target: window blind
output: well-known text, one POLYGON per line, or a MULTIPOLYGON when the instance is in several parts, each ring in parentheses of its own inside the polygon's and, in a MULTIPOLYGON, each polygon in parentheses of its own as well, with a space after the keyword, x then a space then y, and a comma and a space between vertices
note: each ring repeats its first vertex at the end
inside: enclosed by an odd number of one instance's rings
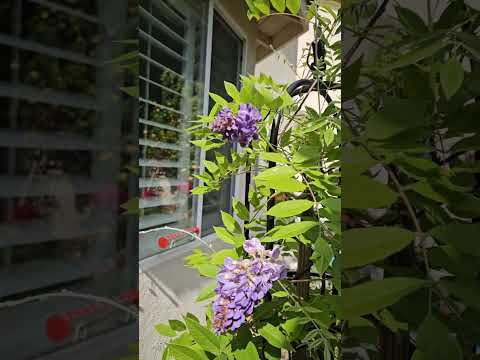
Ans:
POLYGON ((195 225, 195 213, 198 209, 190 193, 194 179, 192 175, 198 165, 198 151, 190 145, 190 140, 186 129, 190 126, 189 121, 193 120, 201 111, 203 97, 208 10, 208 1, 185 1, 145 0, 140 2, 140 25, 139 29, 140 47, 140 85, 139 142, 141 153, 139 161, 141 176, 139 184, 141 192, 140 205, 140 259, 146 258, 189 241, 191 237, 175 230, 164 229, 165 226, 178 229, 199 232, 195 225))

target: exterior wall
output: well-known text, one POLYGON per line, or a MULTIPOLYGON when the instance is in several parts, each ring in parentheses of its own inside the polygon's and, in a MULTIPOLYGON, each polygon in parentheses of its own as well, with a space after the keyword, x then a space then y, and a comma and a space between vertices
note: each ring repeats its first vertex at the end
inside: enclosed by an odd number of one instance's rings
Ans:
MULTIPOLYGON (((297 80, 307 76, 309 69, 305 65, 303 57, 308 51, 310 45, 314 39, 314 30, 310 24, 308 31, 276 50, 258 63, 255 69, 255 74, 264 73, 271 76, 275 81, 281 84, 289 84, 297 80)), ((313 108, 318 108, 319 100, 316 92, 310 94, 304 105, 313 108)), ((340 100, 340 91, 328 93, 336 101, 340 100)), ((327 1, 334 10, 338 10, 339 4, 332 1, 327 1)), ((333 42, 341 40, 341 35, 339 34, 332 38, 333 42)), ((325 101, 320 99, 321 108, 325 106, 325 101)))
MULTIPOLYGON (((182 314, 190 312, 203 320, 205 315, 204 306, 194 301, 202 289, 213 280, 201 278, 196 271, 185 267, 184 257, 189 255, 196 247, 206 248, 197 241, 180 247, 141 262, 139 266, 140 320, 140 359, 145 360, 160 359, 163 352, 164 343, 169 339, 159 335, 153 327, 159 323, 164 323, 171 319, 181 319, 182 314)), ((233 29, 245 42, 243 74, 254 74, 256 59, 256 26, 247 19, 246 14, 247 10, 244 1, 215 0, 215 8, 233 29)), ((245 180, 243 176, 235 179, 235 196, 240 197, 243 192, 245 180)), ((207 238, 216 250, 221 249, 225 245, 213 236, 207 238)))
POLYGON ((288 84, 298 79, 300 75, 297 75, 297 64, 299 57, 299 49, 302 43, 305 44, 305 40, 301 40, 304 35, 299 39, 292 40, 282 47, 266 57, 264 59, 257 63, 255 70, 255 74, 258 75, 262 73, 272 76, 273 80, 281 84, 288 84))

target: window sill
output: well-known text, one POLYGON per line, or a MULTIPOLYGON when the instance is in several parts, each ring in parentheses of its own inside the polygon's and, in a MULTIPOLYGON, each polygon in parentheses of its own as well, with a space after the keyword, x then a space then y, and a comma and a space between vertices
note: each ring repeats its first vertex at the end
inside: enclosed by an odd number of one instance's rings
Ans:
MULTIPOLYGON (((176 259, 183 261, 183 258, 192 252, 196 248, 204 249, 206 248, 205 244, 199 243, 198 239, 190 242, 173 249, 166 252, 161 253, 139 261, 139 271, 140 275, 143 271, 145 271, 159 264, 176 259)), ((219 240, 215 233, 206 236, 202 238, 206 243, 212 246, 217 249, 223 249, 228 245, 219 240)))

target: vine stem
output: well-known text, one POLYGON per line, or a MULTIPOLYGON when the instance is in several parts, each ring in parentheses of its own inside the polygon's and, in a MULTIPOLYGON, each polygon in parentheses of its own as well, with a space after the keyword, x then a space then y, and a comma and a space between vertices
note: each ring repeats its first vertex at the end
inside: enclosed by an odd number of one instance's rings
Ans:
MULTIPOLYGON (((310 315, 300 304, 295 298, 289 291, 282 282, 283 281, 278 281, 283 290, 287 293, 289 298, 293 301, 296 306, 300 308, 303 313, 308 320, 313 323, 314 326, 319 333, 322 334, 322 331, 322 330, 315 321, 310 315)), ((325 340, 325 337, 322 335, 323 339, 325 340)))
MULTIPOLYGON (((430 279, 431 270, 428 257, 427 251, 424 245, 425 234, 423 232, 421 226, 413 208, 410 201, 404 191, 394 172, 390 168, 388 171, 389 176, 394 184, 406 208, 413 223, 417 233, 422 237, 420 243, 421 248, 427 274, 427 278, 430 279)), ((432 291, 430 287, 429 291, 428 304, 428 314, 431 314, 432 308, 432 291)))
POLYGON ((131 315, 136 319, 138 319, 138 313, 126 306, 110 299, 105 297, 97 296, 89 294, 85 294, 64 290, 60 292, 47 293, 39 295, 27 297, 19 300, 7 301, 0 303, 0 309, 12 307, 32 302, 44 300, 57 297, 61 297, 76 298, 85 299, 108 304, 131 315))
POLYGON ((353 56, 365 38, 369 31, 376 23, 383 13, 384 13, 389 2, 389 0, 383 0, 382 4, 379 7, 374 15, 370 20, 363 32, 363 35, 358 38, 354 44, 349 50, 343 59, 343 64, 346 65, 350 62, 353 56))

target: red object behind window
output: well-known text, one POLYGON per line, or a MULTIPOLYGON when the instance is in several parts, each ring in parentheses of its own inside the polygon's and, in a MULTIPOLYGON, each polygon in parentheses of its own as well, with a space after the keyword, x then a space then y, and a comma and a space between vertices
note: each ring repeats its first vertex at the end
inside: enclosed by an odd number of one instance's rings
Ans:
MULTIPOLYGON (((183 236, 188 236, 186 233, 179 231, 175 232, 173 232, 167 235, 160 237, 157 241, 159 248, 164 249, 168 248, 170 244, 170 241, 176 238, 183 236)), ((200 230, 198 226, 196 226, 189 228, 185 229, 185 231, 197 234, 201 233, 200 232, 200 230)))
POLYGON ((50 316, 49 316, 46 322, 46 334, 49 339, 53 342, 57 343, 61 343, 71 335, 72 331, 71 320, 67 315, 55 314, 50 316))

